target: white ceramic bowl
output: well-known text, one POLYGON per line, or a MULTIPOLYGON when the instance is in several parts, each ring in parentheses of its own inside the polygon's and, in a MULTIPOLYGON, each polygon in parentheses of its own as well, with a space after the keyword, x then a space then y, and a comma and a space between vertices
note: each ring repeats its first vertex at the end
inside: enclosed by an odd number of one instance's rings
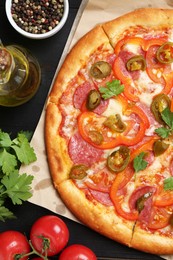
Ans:
MULTIPOLYGON (((26 37, 33 39, 44 39, 52 36, 58 32, 64 25, 68 17, 69 11, 69 4, 68 0, 64 0, 64 12, 62 17, 60 21, 56 27, 55 27, 51 30, 47 32, 38 34, 31 33, 24 30, 17 25, 12 16, 11 12, 11 8, 12 0, 6 0, 5 8, 6 10, 6 14, 8 19, 10 23, 16 31, 26 37)), ((23 0, 25 1, 27 0, 23 0)))

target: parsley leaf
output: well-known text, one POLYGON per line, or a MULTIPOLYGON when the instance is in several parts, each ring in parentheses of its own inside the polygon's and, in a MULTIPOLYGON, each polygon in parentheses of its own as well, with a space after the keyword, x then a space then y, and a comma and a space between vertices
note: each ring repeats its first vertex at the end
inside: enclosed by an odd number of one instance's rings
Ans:
POLYGON ((173 177, 170 177, 166 179, 164 181, 164 190, 173 190, 173 177))
POLYGON ((33 177, 33 176, 25 174, 20 175, 16 172, 14 173, 10 173, 9 176, 4 176, 1 182, 4 186, 6 190, 5 189, 4 194, 8 194, 8 197, 10 197, 14 205, 15 204, 22 204, 22 200, 24 201, 28 199, 32 196, 30 190, 30 186, 28 186, 32 183, 33 177))
POLYGON ((27 165, 32 162, 36 160, 36 156, 32 147, 30 147, 28 140, 24 134, 20 133, 19 133, 17 138, 13 140, 11 147, 15 150, 17 157, 20 162, 25 164, 27 165))
POLYGON ((6 222, 5 221, 7 218, 9 219, 13 219, 16 218, 11 211, 4 206, 0 206, 0 221, 6 222))
POLYGON ((173 112, 170 111, 169 107, 167 107, 161 112, 161 116, 164 122, 166 123, 167 127, 162 127, 155 129, 155 131, 160 137, 165 138, 166 138, 173 133, 173 112))
POLYGON ((3 148, 8 147, 12 146, 11 145, 11 141, 12 142, 10 137, 8 133, 5 133, 0 130, 0 147, 5 147, 3 148))
POLYGON ((0 166, 3 168, 1 168, 4 174, 8 174, 7 175, 13 171, 14 171, 14 170, 17 165, 17 163, 16 156, 8 152, 7 150, 3 149, 4 150, 0 151, 0 166))
POLYGON ((167 138, 169 135, 171 130, 163 127, 161 127, 156 129, 155 130, 155 131, 159 136, 163 138, 167 138))
POLYGON ((106 85, 106 87, 100 87, 99 90, 102 95, 102 98, 107 99, 108 99, 114 96, 118 95, 124 91, 124 85, 121 85, 120 80, 115 80, 117 79, 110 81, 112 82, 107 82, 106 85))
POLYGON ((162 118, 167 125, 172 129, 173 129, 173 111, 172 113, 168 107, 166 107, 161 113, 162 118))
POLYGON ((9 134, 4 132, 0 128, 0 221, 4 221, 9 218, 15 218, 14 214, 7 208, 5 206, 6 199, 10 198, 13 204, 22 204, 23 201, 28 200, 32 196, 31 189, 30 185, 31 185, 33 179, 33 175, 28 175, 25 173, 21 174, 19 171, 21 164, 28 164, 37 160, 36 155, 33 148, 30 145, 29 141, 32 135, 28 132, 20 132, 15 139, 11 139, 9 134))
POLYGON ((147 167, 148 163, 148 162, 143 159, 145 155, 144 151, 143 153, 142 151, 139 155, 134 158, 133 162, 133 166, 135 170, 135 172, 140 172, 138 171, 143 170, 147 167))

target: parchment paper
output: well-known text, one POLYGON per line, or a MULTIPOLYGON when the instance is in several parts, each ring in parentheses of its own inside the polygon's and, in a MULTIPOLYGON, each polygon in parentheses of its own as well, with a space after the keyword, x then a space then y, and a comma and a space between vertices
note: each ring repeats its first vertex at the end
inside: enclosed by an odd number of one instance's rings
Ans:
MULTIPOLYGON (((121 15, 138 8, 150 7, 167 8, 172 8, 167 2, 172 0, 144 0, 146 1, 138 0, 83 0, 82 4, 75 21, 71 32, 58 67, 55 75, 57 74, 60 67, 66 55, 69 50, 77 41, 82 36, 91 29, 97 24, 106 21, 111 20, 121 15)), ((52 184, 49 172, 46 156, 44 141, 44 127, 45 109, 44 107, 42 114, 35 132, 31 141, 31 144, 36 152, 38 158, 36 162, 26 167, 21 167, 20 172, 26 172, 34 175, 34 180, 32 185, 33 195, 29 201, 35 204, 46 208, 58 214, 62 215, 75 221, 78 221, 69 211, 65 206, 59 197, 52 184)), ((173 260, 173 256, 167 256, 163 258, 170 260, 173 260)))

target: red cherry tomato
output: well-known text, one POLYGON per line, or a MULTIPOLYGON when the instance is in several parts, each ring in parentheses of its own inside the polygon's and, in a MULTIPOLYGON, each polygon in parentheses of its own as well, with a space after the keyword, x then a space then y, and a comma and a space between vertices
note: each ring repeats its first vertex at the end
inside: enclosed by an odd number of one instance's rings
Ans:
POLYGON ((42 217, 41 217, 35 221, 31 228, 30 235, 30 239, 34 247, 39 253, 43 252, 43 255, 52 256, 57 254, 65 247, 68 242, 69 238, 69 231, 64 221, 58 217, 53 215, 47 215, 42 217))
MULTIPOLYGON (((22 255, 26 254, 30 252, 30 247, 27 238, 21 233, 17 231, 10 230, 8 231, 7 231, 0 233, 0 259, 3 260, 13 260, 15 259, 15 255, 22 255)), ((26 260, 29 258, 27 257, 23 257, 19 259, 22 260, 26 260)))
POLYGON ((78 244, 74 244, 74 245, 69 246, 63 250, 59 258, 59 260, 97 260, 97 258, 93 251, 87 247, 83 245, 78 244))

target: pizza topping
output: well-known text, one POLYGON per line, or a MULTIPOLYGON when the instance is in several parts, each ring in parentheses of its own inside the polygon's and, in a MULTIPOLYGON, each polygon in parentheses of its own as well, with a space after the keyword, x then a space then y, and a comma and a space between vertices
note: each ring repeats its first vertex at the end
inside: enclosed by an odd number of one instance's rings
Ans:
POLYGON ((164 122, 162 117, 162 113, 165 108, 170 106, 170 100, 168 96, 164 94, 158 94, 153 100, 151 104, 151 110, 155 118, 159 123, 163 124, 164 122))
POLYGON ((136 207, 139 212, 139 213, 144 209, 146 200, 153 194, 151 192, 147 192, 149 193, 146 193, 138 199, 137 199, 136 203, 136 207))
POLYGON ((161 140, 157 140, 157 142, 156 140, 153 146, 154 155, 156 156, 160 156, 162 154, 168 149, 169 146, 170 145, 161 140))
POLYGON ((115 80, 117 79, 110 81, 112 82, 107 82, 106 85, 106 87, 100 87, 99 90, 101 92, 102 96, 102 98, 107 99, 112 98, 110 97, 116 96, 120 94, 124 91, 124 87, 125 86, 121 85, 120 80, 115 80))
POLYGON ((163 44, 158 48, 156 55, 157 58, 159 62, 166 64, 169 64, 173 62, 173 43, 171 42, 167 42, 163 44))
POLYGON ((109 174, 107 168, 103 168, 103 169, 97 172, 93 172, 95 173, 88 176, 88 178, 84 182, 87 187, 93 190, 100 191, 106 193, 108 193, 110 189, 110 187, 112 183, 112 179, 114 176, 115 175, 111 175, 109 171, 109 174))
POLYGON ((112 115, 107 118, 103 123, 103 125, 107 126, 110 129, 114 132, 114 131, 117 132, 121 133, 125 131, 126 127, 125 123, 122 120, 120 115, 118 114, 114 115, 112 115))
POLYGON ((69 142, 68 149, 70 157, 74 164, 83 164, 87 166, 89 166, 96 162, 100 160, 103 154, 103 151, 94 147, 84 140, 83 139, 78 132, 72 136, 69 142))
POLYGON ((101 97, 99 92, 96 90, 94 89, 90 91, 87 97, 86 105, 87 109, 91 111, 95 109, 99 105, 101 101, 101 97))
POLYGON ((99 61, 95 63, 91 66, 90 71, 91 76, 97 79, 102 79, 110 75, 111 73, 111 66, 108 62, 104 61, 99 61))
POLYGON ((146 224, 147 224, 147 228, 153 229, 156 230, 161 229, 165 227, 169 224, 170 216, 170 214, 167 209, 166 209, 162 207, 152 207, 150 212, 150 216, 149 214, 148 220, 146 224))
POLYGON ((135 56, 134 56, 127 61, 126 66, 127 70, 129 71, 144 70, 146 69, 146 63, 145 58, 141 55, 137 55, 135 56))
MULTIPOLYGON (((162 186, 161 189, 158 190, 158 192, 154 198, 154 203, 153 201, 154 206, 161 207, 171 206, 173 203, 173 190, 168 189, 164 190, 162 186)), ((171 187, 172 186, 171 181, 168 180, 170 179, 165 179, 166 182, 164 186, 167 188, 167 185, 169 188, 169 186, 171 187)))
POLYGON ((173 134, 173 111, 172 113, 168 107, 167 107, 161 112, 161 116, 163 120, 166 124, 166 127, 161 127, 156 129, 155 132, 160 136, 163 138, 167 138, 168 136, 173 134))
POLYGON ((86 99, 88 94, 91 90, 93 87, 91 83, 87 81, 85 81, 85 82, 78 86, 75 91, 73 97, 73 103, 75 108, 80 109, 81 109, 83 103, 86 99))
POLYGON ((139 155, 134 158, 133 162, 133 166, 135 170, 135 172, 138 172, 145 169, 147 167, 148 163, 145 159, 144 161, 144 156, 145 158, 146 154, 145 152, 141 152, 139 155))
POLYGON ((173 177, 172 176, 164 180, 164 190, 173 190, 173 177))
POLYGON ((80 180, 87 176, 87 172, 88 168, 86 165, 80 164, 78 165, 74 165, 71 169, 69 176, 71 179, 75 179, 80 180))
POLYGON ((97 145, 101 145, 104 139, 102 134, 100 132, 93 130, 92 130, 88 132, 88 136, 89 138, 92 142, 93 143, 97 145))
POLYGON ((109 149, 117 147, 119 145, 132 145, 136 144, 142 140, 145 134, 146 127, 147 129, 148 127, 148 120, 146 116, 140 108, 136 106, 133 106, 126 109, 125 108, 124 115, 131 119, 133 116, 133 120, 137 121, 136 122, 136 129, 131 129, 131 120, 126 120, 124 123, 126 124, 126 134, 125 132, 121 133, 116 133, 111 131, 110 128, 106 127, 104 124, 106 117, 101 115, 98 115, 92 112, 84 112, 79 115, 78 120, 78 126, 80 134, 85 141, 94 146, 101 149, 109 149), (103 142, 99 143, 98 145, 95 141, 94 143, 90 137, 90 131, 95 131, 100 133, 103 137, 103 142))
POLYGON ((111 187, 110 192, 110 197, 118 214, 119 215, 125 219, 130 220, 137 220, 139 213, 136 209, 135 207, 127 210, 123 208, 123 203, 125 199, 126 196, 120 192, 126 185, 127 184, 129 184, 129 182, 131 179, 133 175, 133 171, 131 171, 131 168, 128 168, 128 170, 123 171, 117 174, 115 179, 111 187))
POLYGON ((109 193, 107 193, 103 192, 90 189, 89 190, 93 198, 102 204, 106 206, 113 206, 113 204, 110 198, 109 193))
POLYGON ((138 218, 139 219, 142 221, 147 221, 150 214, 150 212, 152 204, 152 197, 156 190, 156 188, 155 187, 146 185, 147 186, 141 186, 134 190, 129 199, 129 206, 131 210, 135 210, 135 208, 138 212, 139 213, 138 218))
POLYGON ((113 152, 108 156, 107 161, 107 166, 111 171, 115 173, 123 171, 127 166, 129 162, 130 158, 130 149, 128 147, 124 146, 119 146, 121 147, 117 150, 113 152))

